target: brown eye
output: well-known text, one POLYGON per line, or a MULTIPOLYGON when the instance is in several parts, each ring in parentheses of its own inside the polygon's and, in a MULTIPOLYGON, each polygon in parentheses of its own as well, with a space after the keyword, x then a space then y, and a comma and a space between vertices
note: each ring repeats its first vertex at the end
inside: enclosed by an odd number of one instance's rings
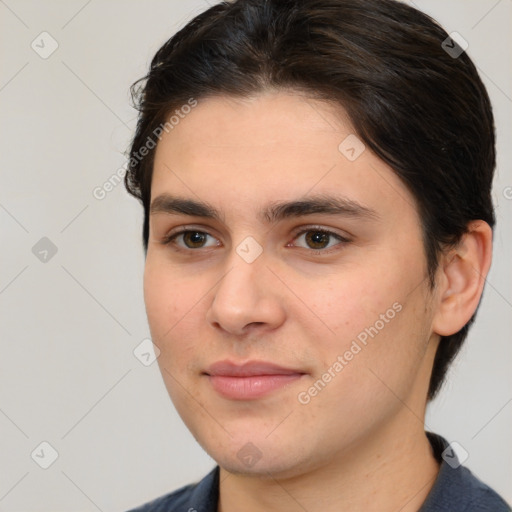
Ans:
POLYGON ((309 231, 306 235, 305 239, 309 246, 314 249, 321 249, 325 248, 328 244, 331 237, 328 233, 320 231, 309 231))
POLYGON ((187 247, 192 248, 200 248, 205 242, 208 235, 205 233, 197 231, 186 231, 188 232, 182 233, 184 242, 187 247))
POLYGON ((219 245, 215 238, 208 233, 196 230, 183 230, 168 236, 161 242, 165 245, 174 245, 180 250, 208 248, 219 245), (208 237, 213 241, 208 243, 208 237))
POLYGON ((307 249, 315 250, 319 252, 329 252, 329 249, 338 245, 343 245, 346 243, 350 242, 350 240, 336 233, 324 229, 310 228, 297 234, 294 240, 296 242, 302 239, 305 241, 301 244, 296 244, 300 247, 307 249))

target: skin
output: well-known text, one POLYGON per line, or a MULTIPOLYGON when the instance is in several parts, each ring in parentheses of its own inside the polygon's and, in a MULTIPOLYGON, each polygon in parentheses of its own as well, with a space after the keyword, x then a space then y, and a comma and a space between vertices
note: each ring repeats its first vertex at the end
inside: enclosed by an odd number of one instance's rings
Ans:
POLYGON ((468 321, 478 304, 490 262, 491 232, 487 224, 476 220, 459 246, 443 254, 436 278, 436 289, 429 289, 419 218, 414 198, 391 169, 367 148, 355 161, 348 160, 337 146, 354 131, 342 109, 289 91, 269 91, 249 99, 214 97, 203 100, 171 131, 164 134, 156 149, 151 200, 165 193, 210 203, 222 213, 222 220, 158 211, 152 212, 144 279, 145 303, 153 341, 161 351, 158 362, 171 399, 191 433, 221 467, 219 510, 223 512, 246 511, 417 511, 433 485, 439 468, 424 432, 426 397, 434 355, 441 335, 454 333, 468 321), (230 400, 216 393, 204 372, 213 362, 228 359, 239 363, 259 359, 304 372, 303 377, 257 400, 230 400), (259 214, 270 203, 335 192, 376 211, 373 218, 316 214, 267 223, 259 214), (306 405, 298 400, 299 393, 306 391, 348 350, 357 336, 376 321, 397 303, 401 309, 306 405), (249 264, 235 250, 250 235, 261 245, 262 253, 249 264), (322 228, 349 239, 348 243, 329 236, 324 250, 307 238, 322 228), (180 235, 171 244, 163 244, 166 236, 184 228, 209 234, 197 241, 180 235), (259 459, 251 466, 236 454, 242 449, 259 459))

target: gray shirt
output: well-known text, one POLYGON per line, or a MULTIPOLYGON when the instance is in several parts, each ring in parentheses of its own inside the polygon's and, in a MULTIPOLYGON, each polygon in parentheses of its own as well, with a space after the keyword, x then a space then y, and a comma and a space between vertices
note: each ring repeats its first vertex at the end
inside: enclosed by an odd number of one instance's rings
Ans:
MULTIPOLYGON (((432 446, 435 457, 440 463, 440 470, 432 489, 418 512, 511 512, 510 506, 494 491, 472 474, 470 470, 460 464, 456 454, 451 450, 447 441, 439 435, 427 432, 427 436, 432 446)), ((217 512, 217 508, 219 492, 219 467, 217 466, 198 483, 188 485, 129 512, 217 512)))

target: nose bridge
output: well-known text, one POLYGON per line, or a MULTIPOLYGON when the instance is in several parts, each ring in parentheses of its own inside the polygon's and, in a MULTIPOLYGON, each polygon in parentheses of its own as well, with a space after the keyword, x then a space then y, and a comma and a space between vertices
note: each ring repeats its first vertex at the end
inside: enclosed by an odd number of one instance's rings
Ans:
POLYGON ((235 311, 237 307, 241 308, 251 304, 255 305, 262 296, 265 295, 265 278, 263 274, 267 270, 265 267, 266 261, 262 255, 254 257, 254 249, 243 244, 240 244, 232 249, 226 266, 230 269, 221 280, 215 294, 215 300, 218 302, 229 302, 231 308, 235 311), (242 252, 242 256, 238 253, 242 252))
POLYGON ((227 295, 236 294, 243 295, 245 289, 245 294, 249 299, 251 294, 256 295, 263 290, 263 286, 258 286, 258 282, 262 284, 263 274, 269 271, 265 268, 268 263, 268 254, 264 254, 263 247, 253 236, 245 235, 241 241, 231 247, 226 263, 226 268, 230 269, 229 271, 220 282, 218 292, 222 292, 227 291, 227 295))
POLYGON ((208 320, 212 323, 234 333, 242 333, 245 327, 250 324, 268 324, 275 327, 283 318, 282 306, 272 286, 272 273, 266 268, 268 258, 264 253, 261 245, 253 237, 247 237, 233 248, 226 264, 228 271, 221 279, 214 293, 213 299, 208 312, 208 320))

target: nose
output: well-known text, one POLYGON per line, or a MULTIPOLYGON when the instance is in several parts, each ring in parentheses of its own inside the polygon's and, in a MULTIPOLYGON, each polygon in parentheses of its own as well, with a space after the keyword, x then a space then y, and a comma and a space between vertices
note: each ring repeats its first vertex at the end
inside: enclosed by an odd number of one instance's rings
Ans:
POLYGON ((216 329, 232 335, 242 336, 257 331, 269 331, 279 327, 285 320, 284 296, 279 295, 282 293, 281 287, 276 287, 276 277, 267 266, 266 260, 263 254, 251 263, 247 263, 235 253, 230 260, 229 271, 222 277, 213 295, 212 302, 207 312, 207 321, 216 329))

